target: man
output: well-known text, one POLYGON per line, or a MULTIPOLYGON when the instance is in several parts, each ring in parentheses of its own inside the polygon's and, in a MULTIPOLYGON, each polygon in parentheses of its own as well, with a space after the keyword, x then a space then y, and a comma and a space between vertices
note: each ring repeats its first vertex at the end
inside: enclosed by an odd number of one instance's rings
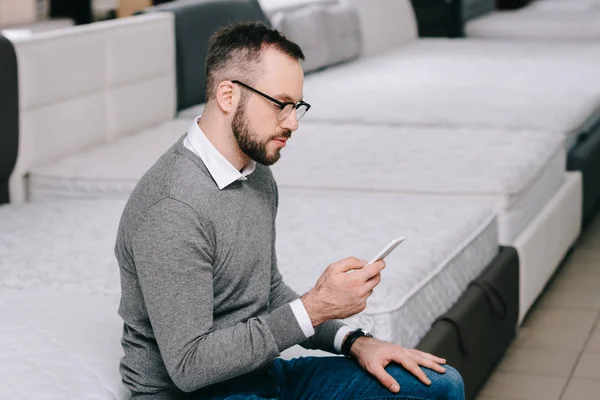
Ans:
POLYGON ((240 24, 219 31, 213 38, 207 61, 207 102, 202 117, 197 119, 184 137, 162 156, 140 181, 123 212, 115 250, 121 270, 122 298, 119 312, 124 321, 122 344, 125 353, 120 369, 124 383, 132 392, 133 399, 325 398, 382 399, 462 399, 464 391, 460 375, 440 358, 374 339, 361 330, 351 331, 340 320, 362 311, 386 264, 382 261, 369 265, 352 257, 329 265, 312 290, 300 297, 285 284, 278 270, 275 252, 275 218, 278 201, 277 187, 268 166, 275 163, 303 114, 311 107, 302 100, 303 74, 300 62, 304 57, 298 45, 260 24, 240 24), (342 354, 348 357, 309 357, 288 361, 277 358, 280 352, 296 344, 342 354))

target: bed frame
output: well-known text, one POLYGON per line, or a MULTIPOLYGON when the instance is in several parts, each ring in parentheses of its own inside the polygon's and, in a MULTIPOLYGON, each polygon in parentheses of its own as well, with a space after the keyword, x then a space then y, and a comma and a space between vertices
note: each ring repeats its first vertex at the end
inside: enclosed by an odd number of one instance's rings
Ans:
POLYGON ((17 62, 15 50, 11 42, 6 38, 0 35, 0 75, 0 120, 2 123, 0 134, 0 204, 9 203, 9 179, 15 166, 18 152, 19 130, 19 109, 18 86, 18 77, 17 62))
POLYGON ((474 399, 516 335, 519 310, 519 262, 517 251, 511 247, 501 247, 498 255, 476 280, 472 282, 460 298, 447 313, 436 320, 431 329, 418 345, 418 349, 446 358, 447 362, 458 370, 464 379, 466 399, 474 399))
POLYGON ((523 7, 527 5, 532 1, 530 0, 496 0, 496 5, 497 9, 502 10, 509 10, 518 9, 523 7))
POLYGON ((462 18, 462 4, 461 0, 411 0, 412 5, 416 18, 420 37, 449 37, 453 38, 464 37, 464 32, 462 18))
POLYGON ((579 140, 569 152, 567 160, 567 168, 571 171, 581 171, 583 180, 583 198, 582 227, 586 227, 588 223, 592 220, 595 213, 598 209, 600 205, 600 117, 598 120, 583 130, 583 133, 579 136, 579 140))

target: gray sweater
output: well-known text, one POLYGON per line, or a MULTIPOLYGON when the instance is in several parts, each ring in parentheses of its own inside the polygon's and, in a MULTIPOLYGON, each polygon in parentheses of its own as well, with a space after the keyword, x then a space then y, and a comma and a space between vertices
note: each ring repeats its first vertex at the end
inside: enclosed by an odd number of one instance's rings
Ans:
POLYGON ((246 181, 237 181, 222 190, 218 188, 201 159, 184 147, 182 138, 156 162, 140 181, 127 203, 121 219, 115 251, 120 268, 122 291, 119 313, 124 321, 122 344, 125 353, 120 369, 125 385, 135 393, 150 393, 152 398, 170 398, 165 393, 189 392, 236 377, 266 366, 284 350, 296 344, 334 352, 333 343, 336 332, 343 325, 338 321, 330 321, 316 328, 314 336, 307 340, 288 303, 300 297, 284 283, 277 267, 275 251, 275 222, 278 200, 277 188, 269 167, 259 165, 246 181))

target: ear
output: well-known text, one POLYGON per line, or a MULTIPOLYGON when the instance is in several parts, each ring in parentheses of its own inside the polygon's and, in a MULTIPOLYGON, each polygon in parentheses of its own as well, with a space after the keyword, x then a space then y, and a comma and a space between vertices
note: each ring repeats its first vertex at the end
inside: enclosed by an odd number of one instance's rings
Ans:
POLYGON ((216 93, 216 99, 217 103, 222 110, 224 112, 228 114, 234 112, 237 105, 238 98, 239 96, 236 92, 237 89, 234 84, 230 81, 224 81, 219 84, 216 93))

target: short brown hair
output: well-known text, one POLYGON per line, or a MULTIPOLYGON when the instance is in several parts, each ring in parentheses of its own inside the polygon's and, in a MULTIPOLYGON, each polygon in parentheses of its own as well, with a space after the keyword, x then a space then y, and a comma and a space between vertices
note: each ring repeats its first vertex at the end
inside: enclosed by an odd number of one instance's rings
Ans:
POLYGON ((225 79, 235 80, 233 79, 243 80, 250 85, 260 72, 259 65, 261 58, 261 50, 265 47, 273 47, 297 61, 304 61, 304 55, 299 45, 289 40, 277 30, 269 28, 262 23, 255 22, 251 23, 240 23, 229 26, 218 31, 213 35, 207 56, 206 67, 206 96, 207 102, 215 97, 217 85, 225 79))

